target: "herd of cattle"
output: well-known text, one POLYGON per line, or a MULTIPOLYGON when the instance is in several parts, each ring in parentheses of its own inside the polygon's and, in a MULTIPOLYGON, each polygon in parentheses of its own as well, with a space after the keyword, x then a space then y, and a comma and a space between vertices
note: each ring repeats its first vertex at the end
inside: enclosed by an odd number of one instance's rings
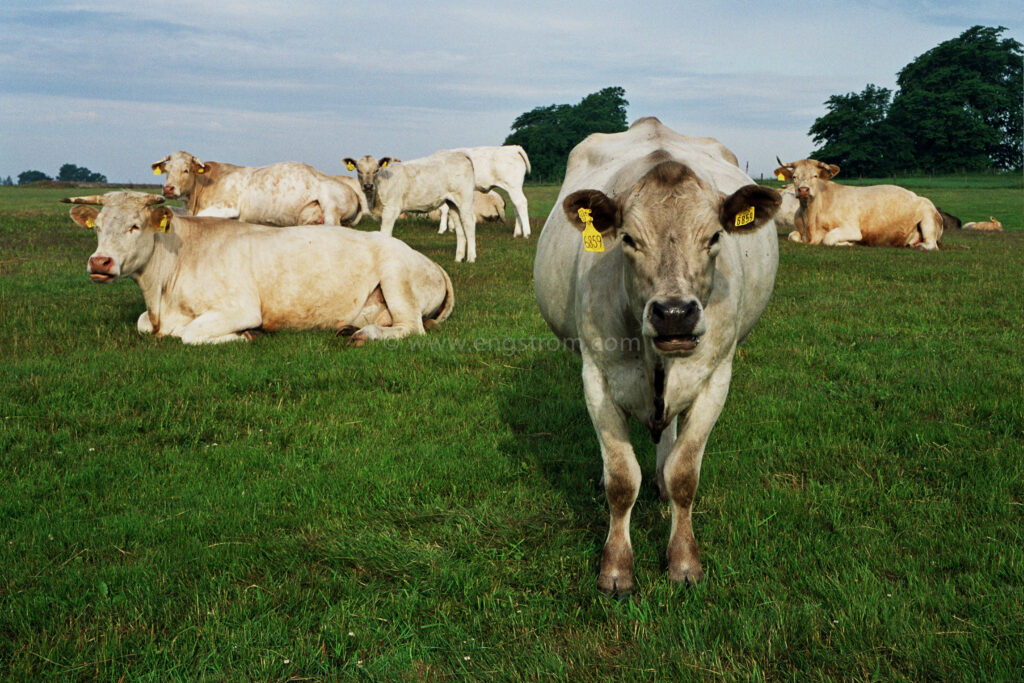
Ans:
MULTIPOLYGON (((585 402, 599 441, 610 520, 598 581, 600 589, 622 597, 633 589, 633 555, 628 524, 640 484, 640 468, 629 439, 630 416, 647 426, 657 446, 656 485, 673 510, 667 554, 670 579, 691 584, 704 576, 690 519, 706 441, 726 401, 736 347, 750 332, 769 301, 778 265, 778 224, 791 225, 790 241, 844 246, 855 243, 937 249, 946 222, 958 220, 939 211, 929 200, 897 186, 851 187, 832 183, 839 167, 810 159, 779 165, 777 176, 792 183, 781 192, 755 184, 739 167, 735 156, 715 139, 683 136, 648 116, 621 133, 590 135, 571 151, 559 197, 539 236, 533 272, 537 305, 552 331, 581 357, 585 402)), ((418 334, 449 317, 455 303, 452 282, 443 268, 391 235, 401 213, 446 209, 456 236, 456 261, 476 261, 475 227, 480 209, 505 216, 488 198, 495 187, 506 190, 515 212, 514 236, 530 237, 527 201, 521 186, 531 166, 522 147, 508 146, 448 150, 408 162, 367 156, 343 161, 359 178, 327 175, 305 164, 287 163, 258 168, 204 161, 179 151, 151 165, 155 173, 167 175, 162 197, 137 191, 68 198, 74 222, 96 231, 99 246, 88 260, 88 275, 98 283, 129 277, 141 287, 147 308, 136 322, 140 333, 180 337, 185 344, 220 343, 282 328, 325 328, 352 335, 356 342, 418 334), (379 233, 346 229, 369 213, 380 219, 379 233), (184 200, 183 211, 159 205, 165 197, 184 200)))

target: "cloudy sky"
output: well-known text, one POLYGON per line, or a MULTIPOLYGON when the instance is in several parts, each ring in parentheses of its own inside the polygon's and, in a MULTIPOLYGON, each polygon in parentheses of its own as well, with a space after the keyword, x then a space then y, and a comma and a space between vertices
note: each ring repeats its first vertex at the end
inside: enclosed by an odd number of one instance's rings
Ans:
POLYGON ((585 95, 611 85, 625 88, 629 120, 652 114, 684 134, 716 137, 733 150, 752 175, 771 172, 776 154, 786 161, 806 156, 814 146, 807 133, 829 95, 860 91, 869 83, 894 89, 897 71, 917 56, 975 24, 1008 27, 1007 36, 1024 42, 1024 17, 1019 0, 978 0, 972 3, 907 0, 784 2, 603 2, 400 0, 389 2, 222 0, 135 2, 107 0, 4 0, 0 4, 0 178, 36 169, 54 177, 65 162, 105 174, 113 182, 154 182, 149 164, 180 148, 204 159, 251 165, 302 160, 330 173, 344 173, 340 158, 368 154, 412 159, 446 147, 502 144, 516 116, 537 106, 577 102, 585 95))

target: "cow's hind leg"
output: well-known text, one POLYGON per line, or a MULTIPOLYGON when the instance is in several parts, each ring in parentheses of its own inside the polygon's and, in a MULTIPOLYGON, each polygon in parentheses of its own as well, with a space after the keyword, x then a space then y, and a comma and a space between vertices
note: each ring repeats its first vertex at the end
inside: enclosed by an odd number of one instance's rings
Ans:
POLYGON ((851 227, 841 227, 830 230, 823 238, 822 243, 826 246, 850 246, 862 240, 863 236, 859 228, 855 226, 851 227))
POLYGON ((326 221, 326 213, 319 201, 313 200, 305 205, 299 212, 298 225, 311 225, 324 224, 326 221))
POLYGON ((212 344, 251 339, 246 334, 246 332, 260 328, 263 323, 257 307, 251 314, 244 310, 220 311, 209 311, 197 317, 182 329, 180 336, 184 344, 212 344))
POLYGON ((513 206, 515 215, 515 225, 513 237, 520 237, 529 238, 531 234, 529 220, 527 199, 521 187, 513 187, 505 187, 509 195, 510 200, 513 206))
POLYGON ((353 335, 352 342, 359 343, 368 340, 397 339, 414 334, 423 334, 425 330, 423 323, 423 308, 420 303, 419 296, 427 283, 413 283, 413 274, 403 270, 400 264, 390 264, 382 275, 380 284, 367 300, 367 304, 360 316, 361 320, 365 319, 364 312, 374 318, 353 335))

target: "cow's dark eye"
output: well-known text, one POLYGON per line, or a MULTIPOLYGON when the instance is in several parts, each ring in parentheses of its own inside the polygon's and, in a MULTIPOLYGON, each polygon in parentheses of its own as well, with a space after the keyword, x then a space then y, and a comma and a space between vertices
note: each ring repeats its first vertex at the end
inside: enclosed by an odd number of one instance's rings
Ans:
POLYGON ((709 250, 719 243, 723 231, 718 231, 713 234, 709 240, 708 245, 709 250))
POLYGON ((622 233, 621 238, 622 243, 632 249, 636 249, 637 247, 635 242, 633 238, 627 233, 622 233))

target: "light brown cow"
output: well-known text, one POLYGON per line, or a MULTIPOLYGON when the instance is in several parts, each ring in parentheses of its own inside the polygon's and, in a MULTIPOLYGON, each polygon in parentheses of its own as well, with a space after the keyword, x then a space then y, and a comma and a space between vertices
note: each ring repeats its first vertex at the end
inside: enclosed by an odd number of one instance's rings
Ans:
POLYGON ((942 234, 943 221, 932 201, 895 185, 843 186, 829 181, 839 173, 839 166, 809 159, 786 164, 781 162, 775 173, 794 183, 800 206, 796 219, 803 222, 789 236, 790 241, 831 246, 845 246, 857 243, 868 245, 907 246, 934 251, 942 234))
POLYGON ((962 225, 963 229, 981 231, 1002 231, 1003 229, 1001 222, 991 215, 989 221, 985 222, 969 222, 962 225))
POLYGON ((690 519, 706 443, 726 400, 737 346, 751 331, 770 299, 778 263, 778 238, 772 218, 781 201, 775 190, 754 184, 717 142, 680 135, 653 118, 642 118, 623 133, 590 135, 571 151, 561 192, 538 240, 534 271, 535 294, 542 316, 557 336, 581 355, 583 394, 600 447, 610 520, 598 580, 600 589, 622 597, 633 589, 633 556, 629 519, 640 488, 641 468, 630 441, 630 416, 648 427, 657 446, 656 481, 663 498, 671 501, 671 528, 667 552, 669 578, 691 584, 704 576, 690 519))
POLYGON ((340 182, 304 163, 288 162, 259 167, 244 167, 221 162, 204 162, 188 152, 178 151, 150 165, 155 174, 167 173, 167 180, 163 187, 163 195, 169 199, 183 198, 188 215, 234 218, 247 222, 281 226, 312 224, 352 225, 362 215, 359 194, 350 184, 340 182))
POLYGON ((322 328, 353 334, 357 343, 370 339, 395 339, 424 332, 424 321, 442 322, 450 315, 455 302, 450 278, 440 266, 402 242, 379 233, 324 226, 299 226, 284 230, 219 218, 178 216, 168 207, 152 206, 164 200, 159 196, 137 192, 113 192, 102 195, 69 198, 61 201, 78 204, 70 211, 73 221, 97 232, 98 248, 88 260, 88 274, 98 284, 129 277, 140 286, 148 309, 136 321, 139 333, 180 337, 185 344, 206 344, 248 339, 258 330, 322 328))

